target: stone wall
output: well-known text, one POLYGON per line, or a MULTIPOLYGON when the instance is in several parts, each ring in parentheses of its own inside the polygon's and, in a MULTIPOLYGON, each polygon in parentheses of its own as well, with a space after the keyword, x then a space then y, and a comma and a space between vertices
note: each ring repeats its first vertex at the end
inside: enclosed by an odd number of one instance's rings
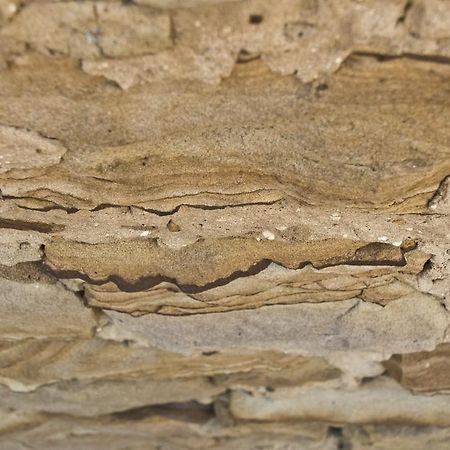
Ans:
POLYGON ((450 2, 446 0, 280 0, 276 1, 176 0, 94 1, 0 0, 0 449, 5 450, 44 449, 123 450, 247 449, 284 450, 448 450, 450 440, 450 2))

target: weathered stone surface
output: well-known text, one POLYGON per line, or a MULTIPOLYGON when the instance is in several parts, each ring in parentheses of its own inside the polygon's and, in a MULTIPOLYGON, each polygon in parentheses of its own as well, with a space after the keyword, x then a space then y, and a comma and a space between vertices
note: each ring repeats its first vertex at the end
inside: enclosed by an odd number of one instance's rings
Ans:
POLYGON ((0 0, 0 449, 28 449, 300 449, 447 449, 450 437, 449 362, 450 328, 450 127, 450 6, 447 0, 280 0, 137 0, 130 2, 115 0, 0 0))
POLYGON ((85 308, 79 298, 72 292, 68 291, 60 284, 46 284, 37 282, 27 283, 2 279, 0 283, 0 309, 2 319, 0 325, 1 337, 8 340, 19 339, 69 338, 74 337, 88 337, 92 335, 96 324, 93 311, 85 308))
POLYGON ((249 420, 276 421, 291 420, 306 420, 343 423, 408 423, 424 425, 450 426, 450 397, 446 395, 434 396, 415 395, 402 389, 394 381, 381 379, 363 384, 356 389, 337 389, 333 387, 328 387, 284 390, 280 389, 273 393, 268 393, 263 396, 250 395, 242 391, 233 392, 230 406, 232 414, 238 418, 249 420))
POLYGON ((401 383, 405 387, 416 392, 446 392, 450 391, 450 367, 449 369, 450 360, 449 356, 450 348, 450 344, 440 344, 434 350, 427 352, 418 352, 405 354, 393 355, 391 359, 386 361, 385 365, 389 373, 401 383))
POLYGON ((344 430, 343 438, 344 445, 352 444, 357 448, 363 450, 371 448, 376 448, 381 450, 400 449, 406 449, 421 450, 428 447, 439 450, 448 448, 449 432, 448 427, 417 426, 405 425, 402 426, 370 425, 359 427, 349 427, 344 430))
POLYGON ((45 340, 25 339, 13 341, 2 341, 1 348, 4 366, 0 368, 0 375, 6 384, 9 380, 23 387, 16 389, 11 385, 11 390, 30 391, 47 384, 66 382, 76 379, 80 381, 111 380, 138 380, 142 378, 158 381, 169 379, 191 379, 197 376, 214 378, 221 381, 212 383, 218 385, 226 384, 229 377, 241 378, 247 385, 264 388, 267 383, 271 385, 286 385, 325 380, 338 377, 339 371, 321 358, 307 357, 271 351, 251 352, 205 352, 195 357, 187 357, 175 353, 163 352, 155 349, 138 347, 101 339, 61 339, 45 340), (92 361, 96 361, 96 365, 92 365, 92 361))
POLYGON ((42 135, 60 139, 75 150, 66 153, 62 164, 39 172, 22 173, 19 179, 3 175, 2 193, 26 206, 43 209, 63 208, 69 211, 117 206, 134 206, 163 213, 175 212, 181 205, 212 207, 234 206, 251 203, 272 203, 281 198, 291 198, 302 204, 379 208, 412 212, 427 210, 427 202, 448 172, 447 143, 449 139, 447 123, 448 96, 442 94, 447 66, 401 59, 384 62, 355 63, 342 70, 329 82, 327 90, 317 92, 290 77, 281 77, 248 67, 263 65, 258 62, 240 66, 237 74, 219 86, 206 88, 200 84, 178 82, 150 85, 147 89, 139 88, 127 95, 95 78, 83 77, 78 68, 60 60, 60 71, 67 69, 73 81, 63 97, 58 93, 69 80, 59 82, 44 57, 27 55, 22 63, 13 67, 0 82, 0 91, 5 98, 0 110, 0 119, 17 127, 36 127, 42 135), (37 98, 33 92, 24 93, 19 82, 32 66, 36 84, 45 83, 44 93, 37 98), (404 115, 414 107, 414 119, 404 121, 404 115), (76 89, 90 89, 92 94, 80 97, 76 89), (125 129, 121 125, 129 117, 134 117, 125 129), (17 93, 11 84, 19 84, 17 93), (264 110, 255 117, 255 109, 264 110), (43 110, 34 120, 37 110, 43 110))
POLYGON ((96 420, 75 418, 56 417, 35 417, 23 421, 24 426, 19 422, 14 429, 12 425, 4 439, 5 449, 20 449, 23 442, 33 442, 37 446, 42 448, 57 449, 63 447, 69 449, 85 448, 89 449, 102 448, 106 445, 112 449, 130 448, 130 436, 134 436, 134 449, 172 449, 176 448, 191 449, 203 448, 208 449, 223 449, 248 448, 256 445, 262 448, 296 447, 308 450, 313 449, 336 450, 338 445, 337 439, 330 433, 325 425, 305 424, 293 426, 262 427, 252 424, 244 424, 232 427, 224 427, 212 420, 211 410, 188 404, 152 409, 136 410, 115 415, 102 417, 96 420))
POLYGON ((124 337, 168 350, 189 353, 197 351, 209 351, 225 348, 275 349, 280 351, 325 353, 350 350, 372 352, 386 355, 403 352, 413 352, 420 348, 432 349, 446 338, 450 320, 447 312, 435 298, 421 294, 392 302, 385 307, 356 299, 331 302, 267 307, 248 311, 235 311, 225 314, 193 315, 186 317, 175 317, 151 314, 136 318, 115 312, 107 312, 112 321, 99 332, 103 336, 120 339, 124 337))

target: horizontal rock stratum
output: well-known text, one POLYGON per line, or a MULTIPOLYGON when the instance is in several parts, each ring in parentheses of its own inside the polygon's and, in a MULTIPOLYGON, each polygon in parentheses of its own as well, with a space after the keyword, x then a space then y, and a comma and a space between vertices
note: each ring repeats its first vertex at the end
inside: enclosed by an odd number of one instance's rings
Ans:
POLYGON ((450 9, 449 0, 135 0, 0 0, 0 449, 5 450, 223 450, 448 450, 450 439, 450 9))

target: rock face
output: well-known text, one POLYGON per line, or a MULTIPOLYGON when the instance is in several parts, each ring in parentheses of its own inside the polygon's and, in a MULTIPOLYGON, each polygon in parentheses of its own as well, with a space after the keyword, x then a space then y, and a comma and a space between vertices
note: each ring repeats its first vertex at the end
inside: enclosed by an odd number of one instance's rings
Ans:
POLYGON ((450 3, 446 0, 298 0, 263 1, 191 0, 80 1, 0 0, 0 447, 5 450, 42 449, 268 449, 385 449, 448 449, 450 439, 450 3))

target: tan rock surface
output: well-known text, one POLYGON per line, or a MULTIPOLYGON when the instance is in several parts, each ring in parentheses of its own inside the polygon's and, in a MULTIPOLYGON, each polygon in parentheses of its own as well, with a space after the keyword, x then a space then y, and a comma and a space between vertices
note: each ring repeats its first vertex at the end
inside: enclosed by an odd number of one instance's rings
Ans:
POLYGON ((400 355, 393 355, 391 359, 386 361, 385 365, 389 373, 395 378, 404 386, 409 389, 416 392, 450 392, 450 386, 449 366, 450 362, 449 354, 450 348, 449 344, 440 344, 434 350, 427 352, 417 352, 400 355))
POLYGON ((41 449, 175 450, 194 449, 336 450, 341 449, 447 449, 450 436, 450 219, 450 3, 446 0, 297 0, 138 0, 132 1, 0 0, 0 448, 8 450, 41 449))

